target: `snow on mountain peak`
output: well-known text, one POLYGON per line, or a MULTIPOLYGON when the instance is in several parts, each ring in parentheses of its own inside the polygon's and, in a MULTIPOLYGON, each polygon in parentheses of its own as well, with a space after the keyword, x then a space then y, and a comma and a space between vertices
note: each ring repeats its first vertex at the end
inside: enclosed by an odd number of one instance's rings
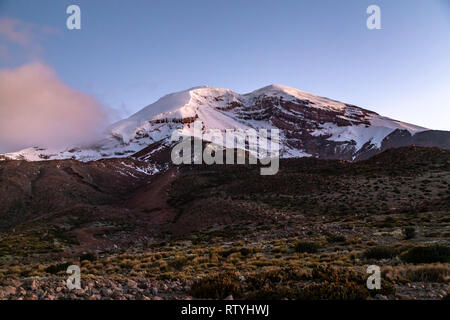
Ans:
POLYGON ((46 150, 38 148, 29 148, 15 153, 7 154, 7 158, 32 160, 72 158, 82 160, 92 160, 101 158, 129 156, 154 143, 170 144, 171 133, 175 130, 181 130, 188 135, 192 135, 190 123, 197 119, 202 121, 205 129, 269 129, 276 128, 282 130, 282 157, 301 156, 319 156, 337 153, 346 154, 345 158, 361 149, 365 144, 369 143, 378 148, 385 137, 396 129, 408 130, 412 134, 426 129, 380 116, 374 112, 279 84, 272 84, 245 94, 240 94, 228 89, 205 86, 199 86, 166 95, 127 118, 110 125, 105 134, 104 139, 88 147, 71 147, 64 150, 46 150), (324 143, 328 151, 319 151, 318 145, 324 143))
POLYGON ((165 119, 176 119, 181 120, 187 118, 195 117, 198 107, 205 103, 201 99, 223 96, 227 94, 234 96, 235 93, 228 89, 223 89, 207 86, 200 86, 165 95, 154 103, 149 105, 128 118, 111 125, 108 130, 115 136, 121 138, 126 144, 134 137, 135 133, 141 129, 145 129, 149 121, 165 119))

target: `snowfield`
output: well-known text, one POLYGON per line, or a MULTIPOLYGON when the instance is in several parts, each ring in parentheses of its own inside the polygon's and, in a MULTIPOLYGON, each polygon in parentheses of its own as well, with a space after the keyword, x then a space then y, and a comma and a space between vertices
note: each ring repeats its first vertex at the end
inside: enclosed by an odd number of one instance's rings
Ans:
MULTIPOLYGON (((68 146, 64 149, 47 149, 37 146, 11 153, 4 154, 3 158, 19 160, 36 161, 59 159, 76 159, 82 161, 89 161, 104 158, 117 158, 130 156, 151 144, 161 141, 163 146, 170 145, 170 139, 174 130, 180 130, 185 135, 193 135, 193 120, 202 120, 205 130, 212 129, 276 129, 275 120, 271 118, 260 118, 262 110, 254 107, 262 98, 275 98, 275 101, 290 101, 296 104, 300 101, 313 111, 336 111, 344 114, 339 118, 350 121, 359 118, 368 120, 370 124, 356 124, 344 126, 331 122, 315 123, 316 129, 307 131, 314 137, 326 136, 328 141, 347 142, 355 144, 355 152, 368 142, 379 148, 384 138, 396 129, 404 129, 413 134, 428 129, 380 116, 372 112, 368 115, 363 109, 282 85, 271 85, 246 94, 239 94, 231 90, 204 86, 192 88, 187 90, 166 95, 128 118, 113 124, 107 129, 102 139, 88 146, 68 146)), ((281 129, 281 157, 298 157, 311 156, 311 154, 300 148, 292 146, 286 136, 289 132, 281 129)), ((288 125, 295 125, 298 118, 300 122, 306 118, 302 112, 294 109, 290 110, 276 104, 273 109, 293 119, 284 121, 288 125)))

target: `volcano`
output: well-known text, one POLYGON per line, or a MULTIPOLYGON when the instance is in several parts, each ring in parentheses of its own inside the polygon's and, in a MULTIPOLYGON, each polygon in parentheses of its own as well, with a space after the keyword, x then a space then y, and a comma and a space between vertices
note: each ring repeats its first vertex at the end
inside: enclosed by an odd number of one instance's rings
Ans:
POLYGON ((224 130, 229 129, 279 129, 281 136, 280 158, 312 157, 353 161, 366 159, 389 148, 412 145, 432 147, 450 148, 450 132, 433 130, 385 117, 373 111, 349 104, 322 97, 293 88, 281 85, 270 85, 246 94, 240 94, 228 89, 202 86, 166 95, 128 118, 117 122, 108 127, 104 134, 103 138, 90 145, 72 146, 57 150, 37 146, 2 155, 2 159, 35 161, 71 159, 87 161, 109 158, 133 157, 142 160, 151 160, 153 154, 172 146, 171 135, 176 129, 188 136, 193 136, 193 121, 202 121, 203 130, 214 129, 224 130))

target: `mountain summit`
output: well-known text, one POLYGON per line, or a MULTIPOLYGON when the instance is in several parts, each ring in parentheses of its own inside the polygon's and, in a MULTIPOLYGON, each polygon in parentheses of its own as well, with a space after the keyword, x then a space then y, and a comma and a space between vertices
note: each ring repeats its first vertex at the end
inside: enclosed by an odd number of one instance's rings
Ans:
POLYGON ((240 94, 228 89, 202 86, 166 95, 128 118, 113 124, 105 131, 104 138, 89 146, 69 146, 63 150, 53 150, 35 147, 3 155, 3 158, 32 161, 58 159, 74 159, 85 161, 107 158, 137 156, 147 158, 154 152, 171 146, 170 136, 174 130, 182 130, 183 134, 192 135, 192 123, 196 120, 203 121, 203 130, 212 129, 281 129, 281 157, 313 157, 348 160, 358 160, 367 158, 387 148, 408 145, 434 146, 450 148, 450 132, 436 131, 384 117, 372 111, 353 105, 322 97, 290 87, 273 84, 246 94, 240 94))

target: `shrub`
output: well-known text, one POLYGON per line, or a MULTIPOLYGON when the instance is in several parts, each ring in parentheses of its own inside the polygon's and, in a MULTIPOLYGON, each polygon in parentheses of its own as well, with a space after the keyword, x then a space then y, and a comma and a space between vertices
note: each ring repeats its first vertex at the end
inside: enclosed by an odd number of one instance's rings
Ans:
POLYGON ((441 262, 446 263, 450 262, 450 247, 442 245, 433 245, 431 246, 415 247, 411 249, 402 256, 402 258, 405 262, 412 263, 426 263, 441 262))
POLYGON ((381 222, 379 226, 383 228, 390 228, 394 227, 396 220, 394 217, 388 216, 383 220, 385 221, 381 222))
POLYGON ((177 270, 181 270, 193 259, 191 259, 187 257, 175 257, 169 264, 169 266, 177 270))
POLYGON ((249 256, 247 255, 251 254, 252 250, 248 248, 244 247, 243 246, 240 250, 241 255, 244 256, 249 256))
POLYGON ((287 298, 295 298, 297 290, 297 288, 292 286, 282 285, 271 285, 266 283, 265 285, 256 289, 252 290, 247 293, 245 298, 251 300, 279 300, 287 298))
POLYGON ((304 270, 300 268, 290 267, 285 268, 270 270, 253 274, 248 276, 246 282, 249 289, 261 287, 268 283, 269 284, 286 283, 291 281, 295 281, 293 282, 309 279, 310 277, 309 273, 304 270))
POLYGON ((361 300, 366 299, 369 295, 368 291, 363 285, 352 282, 331 282, 326 281, 322 282, 309 284, 304 287, 300 287, 295 285, 273 285, 271 286, 267 284, 255 290, 249 292, 246 297, 247 299, 268 300, 293 299, 298 300, 361 300))
POLYGON ((319 283, 314 283, 307 286, 300 291, 296 299, 303 300, 362 300, 368 298, 368 290, 362 285, 355 282, 331 282, 326 281, 319 283))
POLYGON ((407 227, 403 229, 404 237, 407 240, 415 238, 416 235, 416 231, 414 227, 407 227))
POLYGON ((382 290, 368 290, 366 286, 366 274, 351 268, 335 268, 327 266, 316 266, 311 273, 297 267, 281 268, 246 275, 246 279, 240 279, 236 273, 231 272, 213 275, 197 281, 191 287, 190 294, 197 298, 222 299, 230 295, 238 299, 280 300, 285 299, 316 300, 357 300, 380 294, 390 295, 395 293, 395 288, 389 281, 382 279, 382 290))
POLYGON ((321 246, 317 243, 313 242, 298 242, 295 247, 295 251, 301 253, 316 253, 320 247, 321 246))
POLYGON ((80 261, 84 261, 84 260, 93 262, 94 261, 97 259, 96 255, 95 255, 91 253, 88 253, 81 255, 79 258, 80 261))
POLYGON ((330 243, 344 242, 346 241, 346 237, 342 235, 338 235, 329 233, 327 234, 326 235, 327 241, 330 243))
POLYGON ((224 258, 226 258, 230 255, 238 251, 236 250, 238 249, 232 248, 231 249, 223 250, 217 253, 220 255, 224 258))
POLYGON ((390 295, 395 294, 395 287, 389 282, 383 279, 381 290, 368 290, 366 286, 366 275, 354 270, 343 268, 334 268, 326 266, 318 266, 312 269, 312 274, 310 275, 293 270, 282 270, 276 274, 263 273, 251 278, 259 278, 259 281, 249 278, 247 287, 248 291, 247 298, 252 299, 279 299, 316 300, 361 300, 377 294, 381 294, 390 295), (299 284, 308 278, 313 281, 303 286, 299 284))
POLYGON ((445 282, 450 273, 450 271, 448 267, 441 265, 436 266, 427 266, 419 267, 411 271, 410 277, 411 281, 424 282, 445 282))
POLYGON ((380 246, 368 249, 364 252, 364 257, 368 259, 378 259, 376 260, 383 259, 389 259, 394 257, 398 255, 399 253, 399 249, 393 247, 381 246, 380 246))
POLYGON ((55 264, 49 266, 45 268, 45 272, 48 273, 52 274, 56 274, 63 271, 64 272, 66 272, 67 268, 73 263, 68 262, 67 263, 55 264))
POLYGON ((311 272, 306 272, 300 268, 284 268, 261 272, 248 276, 243 286, 245 293, 244 298, 249 299, 261 299, 265 300, 270 299, 285 299, 318 300, 316 299, 329 300, 343 300, 364 299, 370 294, 365 286, 365 279, 356 271, 343 268, 334 268, 327 266, 316 266, 311 272), (305 286, 300 285, 306 280, 313 281, 305 286))
POLYGON ((231 294, 234 297, 240 296, 242 290, 239 282, 239 278, 237 274, 232 272, 228 272, 204 278, 194 282, 190 290, 190 294, 194 297, 198 298, 223 299, 231 294))
POLYGON ((316 280, 325 281, 338 281, 349 280, 349 277, 354 275, 352 275, 346 271, 346 270, 329 266, 325 266, 322 265, 313 267, 311 275, 312 279, 316 280))

